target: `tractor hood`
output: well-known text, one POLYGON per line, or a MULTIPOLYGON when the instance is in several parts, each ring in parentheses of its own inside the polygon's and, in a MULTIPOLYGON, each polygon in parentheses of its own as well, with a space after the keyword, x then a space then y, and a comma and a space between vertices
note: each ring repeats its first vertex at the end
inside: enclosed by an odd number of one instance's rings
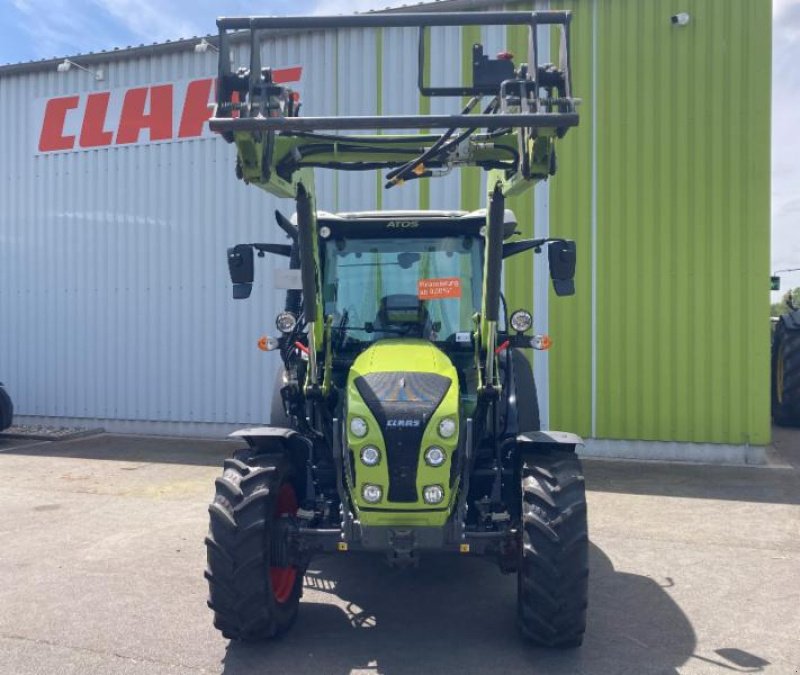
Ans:
POLYGON ((353 470, 349 476, 351 493, 362 523, 389 524, 377 512, 394 513, 390 524, 442 524, 446 519, 452 501, 451 466, 458 447, 459 411, 458 380, 455 368, 447 355, 429 342, 422 340, 381 340, 363 352, 354 362, 348 377, 346 434, 353 470), (435 466, 425 459, 426 452, 432 447, 439 448, 445 459, 435 466), (425 500, 425 487, 440 486, 442 498, 434 503, 425 500), (363 460, 366 447, 377 448, 380 458, 376 464, 370 465, 363 460), (365 486, 378 486, 381 497, 376 502, 365 499, 365 486), (455 430, 447 437, 441 436, 440 423, 445 419, 453 420, 455 430), (353 423, 354 417, 366 421, 366 432, 360 422, 353 423), (420 518, 413 518, 413 511, 421 511, 420 518))

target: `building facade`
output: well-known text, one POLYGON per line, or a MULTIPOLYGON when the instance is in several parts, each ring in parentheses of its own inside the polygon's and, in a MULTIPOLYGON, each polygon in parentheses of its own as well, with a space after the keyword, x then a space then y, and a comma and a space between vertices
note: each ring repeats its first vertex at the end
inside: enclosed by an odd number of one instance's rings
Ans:
MULTIPOLYGON (((537 331, 550 333, 554 347, 534 357, 544 423, 586 436, 589 453, 758 462, 760 447, 769 443, 769 277, 771 4, 766 0, 555 0, 534 5, 573 10, 573 78, 582 122, 561 141, 557 175, 512 203, 523 232, 573 237, 578 243, 577 295, 551 299, 545 261, 532 262, 532 252, 512 262, 505 279, 509 308, 533 307, 537 331), (686 26, 672 20, 679 12, 689 16, 686 26)), ((217 435, 241 425, 265 421, 278 357, 257 351, 257 337, 270 330, 283 297, 271 286, 270 259, 260 260, 251 301, 232 301, 225 262, 225 247, 243 241, 283 241, 272 214, 292 207, 234 179, 235 151, 205 125, 217 70, 214 49, 196 51, 196 39, 71 57, 91 71, 57 69, 59 60, 0 66, 0 377, 14 396, 19 422, 90 426, 123 431, 217 435)), ((262 46, 262 60, 300 91, 306 115, 456 112, 458 99, 420 99, 416 89, 416 29, 368 29, 291 33, 273 37, 262 46)), ((470 170, 384 192, 381 175, 317 172, 318 207, 328 211, 385 208, 477 208, 485 202, 481 172, 470 170)), ((488 52, 526 53, 524 33, 517 28, 432 29, 427 77, 431 83, 459 83, 470 68, 470 44, 482 42, 488 52)), ((411 8, 417 11, 464 9, 467 0, 447 0, 411 8)), ((486 4, 484 9, 533 9, 532 3, 486 4)))

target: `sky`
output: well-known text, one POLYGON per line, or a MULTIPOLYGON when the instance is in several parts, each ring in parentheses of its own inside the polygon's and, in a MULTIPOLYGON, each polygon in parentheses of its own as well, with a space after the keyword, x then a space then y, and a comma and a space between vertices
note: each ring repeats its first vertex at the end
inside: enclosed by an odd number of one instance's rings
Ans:
MULTIPOLYGON (((351 12, 384 7, 395 3, 388 0, 295 0, 0 0, 0 24, 3 28, 0 43, 0 63, 16 62, 64 56, 137 44, 203 35, 215 31, 215 18, 220 15, 291 14, 338 14, 345 7, 351 12)), ((772 270, 800 266, 800 0, 774 0, 772 140, 772 270)), ((800 285, 800 272, 783 276, 784 288, 800 285)))
MULTIPOLYGON (((800 41, 800 0, 775 0, 773 7, 773 78, 772 141, 772 270, 800 267, 800 132, 800 41)), ((792 274, 782 275, 783 288, 800 287, 800 271, 792 274)), ((778 294, 773 294, 773 302, 777 299, 778 294)))

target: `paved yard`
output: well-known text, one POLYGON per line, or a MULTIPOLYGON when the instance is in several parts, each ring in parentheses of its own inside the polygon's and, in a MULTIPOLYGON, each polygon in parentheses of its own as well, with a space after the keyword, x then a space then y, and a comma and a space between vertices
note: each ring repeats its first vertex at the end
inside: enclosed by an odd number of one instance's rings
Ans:
POLYGON ((563 654, 530 648, 519 642, 514 629, 515 581, 484 561, 462 557, 428 557, 417 571, 389 570, 380 559, 347 554, 315 561, 308 574, 299 622, 285 639, 262 647, 231 646, 212 629, 203 576, 206 509, 221 460, 233 447, 226 442, 103 436, 58 442, 0 440, 0 673, 248 673, 564 673, 615 674, 764 672, 789 675, 800 672, 800 471, 792 455, 800 454, 800 434, 786 432, 779 446, 783 467, 745 468, 586 461, 592 543, 589 629, 583 649, 563 654))

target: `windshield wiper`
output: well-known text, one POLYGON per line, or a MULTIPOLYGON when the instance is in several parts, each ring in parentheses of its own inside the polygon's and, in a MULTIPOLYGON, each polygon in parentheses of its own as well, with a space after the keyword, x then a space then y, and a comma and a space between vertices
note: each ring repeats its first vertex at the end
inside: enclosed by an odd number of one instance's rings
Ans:
POLYGON ((344 310, 342 314, 341 318, 337 327, 331 327, 331 331, 339 331, 340 334, 337 345, 337 348, 342 348, 345 340, 347 325, 349 321, 349 314, 348 310, 344 310))

